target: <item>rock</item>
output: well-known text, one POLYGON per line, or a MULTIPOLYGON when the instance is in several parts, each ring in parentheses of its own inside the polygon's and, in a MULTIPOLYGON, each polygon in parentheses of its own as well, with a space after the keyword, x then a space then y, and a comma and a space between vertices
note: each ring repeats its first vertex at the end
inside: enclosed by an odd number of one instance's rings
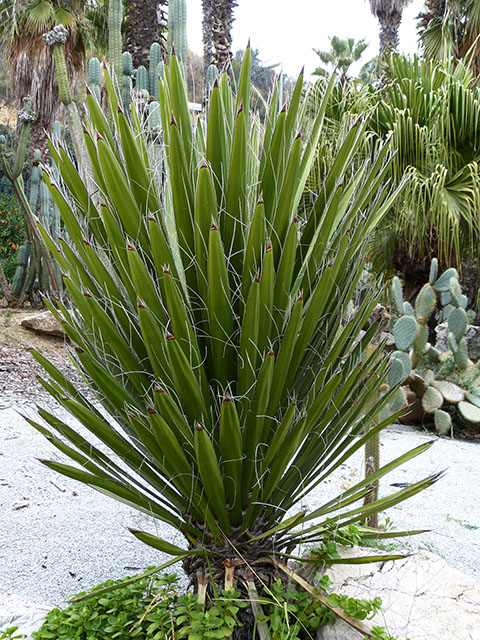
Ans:
POLYGON ((27 640, 32 637, 32 633, 38 630, 47 614, 52 608, 51 606, 41 605, 10 595, 7 599, 0 599, 0 638, 4 630, 15 626, 19 628, 16 634, 20 635, 22 634, 26 636, 27 640))
POLYGON ((65 338, 65 333, 61 325, 59 324, 50 311, 46 311, 37 315, 22 320, 21 325, 26 328, 42 334, 65 338))
MULTIPOLYGON (((472 361, 476 361, 480 359, 480 326, 471 325, 467 325, 464 336, 464 338, 467 344, 469 357, 472 361)), ((441 351, 444 352, 449 350, 448 343, 448 327, 447 323, 441 323, 435 329, 436 335, 437 335, 435 347, 441 351)))
MULTIPOLYGON (((335 565, 326 572, 333 581, 333 591, 360 599, 371 599, 378 596, 382 599, 384 610, 372 619, 364 622, 369 626, 383 626, 394 638, 418 640, 448 639, 479 640, 480 618, 480 581, 449 567, 441 557, 426 551, 421 552, 399 561, 359 565, 335 565)), ((335 625, 320 629, 316 640, 362 640, 363 636, 339 619, 335 625)), ((340 554, 345 557, 357 557, 361 555, 374 555, 376 550, 358 548, 342 549, 340 554)))

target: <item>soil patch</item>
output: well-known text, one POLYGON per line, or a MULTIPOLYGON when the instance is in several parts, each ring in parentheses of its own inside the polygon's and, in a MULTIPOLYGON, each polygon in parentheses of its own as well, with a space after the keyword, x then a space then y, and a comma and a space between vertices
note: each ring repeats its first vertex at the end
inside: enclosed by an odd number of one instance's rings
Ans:
POLYGON ((56 337, 40 335, 22 326, 21 322, 24 318, 38 314, 41 310, 35 309, 14 309, 2 307, 0 311, 0 409, 15 405, 31 403, 49 397, 38 381, 37 376, 46 377, 46 373, 29 351, 33 348, 40 352, 46 357, 71 380, 76 384, 84 386, 83 380, 73 364, 69 356, 71 348, 65 340, 56 337))

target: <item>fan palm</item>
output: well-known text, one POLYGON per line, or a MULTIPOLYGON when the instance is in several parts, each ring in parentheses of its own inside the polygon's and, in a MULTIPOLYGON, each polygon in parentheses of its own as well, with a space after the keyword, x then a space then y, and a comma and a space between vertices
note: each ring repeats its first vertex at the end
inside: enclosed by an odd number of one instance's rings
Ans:
POLYGON ((479 41, 480 29, 480 4, 475 0, 439 0, 435 3, 431 2, 426 6, 427 10, 419 15, 419 35, 426 58, 448 59, 452 57, 458 60, 462 59, 470 64, 475 75, 480 72, 480 45, 479 41))
POLYGON ((364 51, 368 48, 368 44, 363 39, 356 42, 353 38, 342 39, 334 35, 331 39, 331 46, 329 50, 324 50, 314 49, 315 53, 317 54, 324 65, 328 65, 332 67, 328 72, 323 65, 317 68, 313 71, 313 75, 320 75, 324 76, 330 74, 333 68, 338 67, 341 75, 340 77, 342 82, 346 80, 348 71, 352 64, 359 61, 364 51))
POLYGON ((399 34, 398 34, 404 8, 410 4, 411 0, 369 0, 370 8, 373 15, 379 20, 380 30, 379 36, 380 40, 380 55, 389 50, 394 50, 398 48, 399 40, 399 34))
MULTIPOLYGON (((386 375, 386 363, 365 352, 376 328, 359 335, 377 300, 369 295, 353 320, 342 325, 342 318, 361 273, 365 240, 399 194, 381 186, 390 162, 388 146, 379 146, 373 160, 365 162, 346 190, 341 187, 366 125, 359 120, 349 133, 319 193, 301 198, 323 125, 327 96, 312 119, 305 115, 302 76, 298 80, 288 110, 277 112, 278 96, 274 95, 263 128, 250 113, 250 49, 244 59, 237 96, 233 93, 226 73, 210 94, 208 120, 192 124, 178 62, 174 54, 160 87, 159 101, 165 147, 149 149, 138 114, 132 113, 133 131, 108 82, 114 133, 92 96, 88 97, 90 111, 86 141, 102 201, 97 209, 62 147, 51 151, 72 197, 68 198, 52 178, 47 180, 72 242, 61 240, 58 247, 44 234, 61 265, 76 310, 49 305, 75 346, 75 360, 103 407, 93 404, 39 353, 34 354, 51 376, 41 383, 87 430, 78 432, 44 408, 38 410, 45 423, 29 421, 76 465, 45 461, 49 467, 112 496, 176 528, 185 538, 185 546, 174 545, 147 531, 132 531, 138 539, 181 560, 194 584, 205 584, 207 573, 231 586, 234 578, 249 580, 251 570, 264 579, 302 542, 315 543, 344 525, 357 522, 412 495, 434 482, 433 476, 364 507, 361 503, 374 481, 426 447, 408 453, 310 513, 297 509, 302 499, 365 442, 364 429, 390 398, 390 393, 372 403, 386 375), (165 158, 165 176, 158 175, 160 157, 165 158), (98 446, 90 436, 95 436, 111 450, 98 446), (301 123, 306 134, 296 133, 301 123)), ((157 104, 148 118, 152 125, 157 104)))
POLYGON ((71 32, 64 50, 71 79, 83 69, 86 50, 85 44, 88 39, 88 32, 82 19, 88 4, 82 0, 76 0, 67 3, 61 0, 40 0, 13 2, 6 0, 0 7, 0 38, 7 48, 6 56, 13 93, 20 105, 25 96, 32 96, 32 106, 37 116, 31 127, 32 148, 47 151, 47 144, 44 130, 50 128, 60 103, 52 51, 41 35, 59 23, 63 25, 71 32))
POLYGON ((399 181, 407 173, 410 178, 406 189, 392 211, 392 215, 375 240, 373 256, 380 262, 379 268, 387 267, 379 258, 403 272, 407 278, 425 269, 432 256, 437 256, 446 265, 455 265, 460 268, 467 258, 476 255, 480 229, 478 217, 478 205, 480 201, 479 177, 480 147, 480 90, 474 85, 472 72, 461 63, 454 68, 453 63, 428 62, 393 55, 389 61, 390 83, 385 86, 372 121, 373 128, 383 137, 393 132, 392 143, 397 152, 392 165, 392 178, 399 181))

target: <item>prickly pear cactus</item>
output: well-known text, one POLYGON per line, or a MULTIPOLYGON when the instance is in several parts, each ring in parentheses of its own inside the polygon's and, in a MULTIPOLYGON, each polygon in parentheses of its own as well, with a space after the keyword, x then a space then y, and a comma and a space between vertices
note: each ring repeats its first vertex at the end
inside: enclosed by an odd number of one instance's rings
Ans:
POLYGON ((440 435, 445 435, 452 431, 452 422, 451 417, 449 413, 440 409, 434 412, 434 423, 436 431, 440 435))
MULTIPOLYGON (((413 305, 403 300, 402 284, 398 278, 393 279, 391 289, 393 307, 397 315, 392 331, 397 348, 391 357, 391 366, 387 381, 391 387, 404 381, 403 386, 417 401, 417 418, 430 414, 433 418, 436 431, 441 435, 453 433, 452 414, 444 410, 444 406, 456 406, 462 419, 470 424, 480 424, 480 370, 469 360, 465 332, 473 316, 467 309, 467 299, 462 293, 457 271, 451 267, 439 276, 438 263, 434 258, 431 265, 428 283, 422 287, 413 305), (448 324, 448 346, 450 350, 443 354, 428 342, 428 323, 433 318, 448 324), (466 392, 463 386, 479 386, 478 390, 466 392), (408 369, 407 376, 402 375, 408 369)), ((397 409, 401 396, 397 393, 389 406, 390 412, 397 409)))
POLYGON ((418 324, 416 318, 407 314, 398 319, 393 328, 393 333, 396 345, 399 350, 408 351, 412 348, 417 336, 418 330, 418 324))

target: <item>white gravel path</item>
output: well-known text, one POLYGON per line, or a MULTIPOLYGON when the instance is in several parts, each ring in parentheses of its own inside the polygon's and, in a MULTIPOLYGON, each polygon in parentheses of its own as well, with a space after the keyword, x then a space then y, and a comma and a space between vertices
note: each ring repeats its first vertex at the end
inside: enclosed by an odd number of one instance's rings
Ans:
MULTIPOLYGON (((89 588, 107 579, 134 574, 148 565, 163 563, 165 556, 135 540, 128 531, 129 527, 154 530, 155 524, 148 518, 87 487, 56 474, 39 463, 38 458, 58 458, 57 451, 11 407, 0 410, 0 603, 17 598, 51 606, 59 605, 70 595, 89 588)), ((388 515, 397 529, 426 528, 432 532, 402 542, 402 546, 427 549, 445 558, 450 565, 480 579, 480 444, 442 438, 428 451, 387 477, 381 490, 387 493, 396 490, 391 483, 410 483, 432 473, 447 469, 447 475, 424 493, 390 510, 388 515)), ((419 444, 434 439, 432 435, 406 427, 392 426, 382 434, 382 458, 384 463, 419 444)), ((311 495, 306 506, 312 509, 362 477, 362 456, 358 455, 311 495)), ((159 535, 181 545, 180 535, 159 524, 159 535)), ((32 416, 33 409, 26 409, 32 416)))

